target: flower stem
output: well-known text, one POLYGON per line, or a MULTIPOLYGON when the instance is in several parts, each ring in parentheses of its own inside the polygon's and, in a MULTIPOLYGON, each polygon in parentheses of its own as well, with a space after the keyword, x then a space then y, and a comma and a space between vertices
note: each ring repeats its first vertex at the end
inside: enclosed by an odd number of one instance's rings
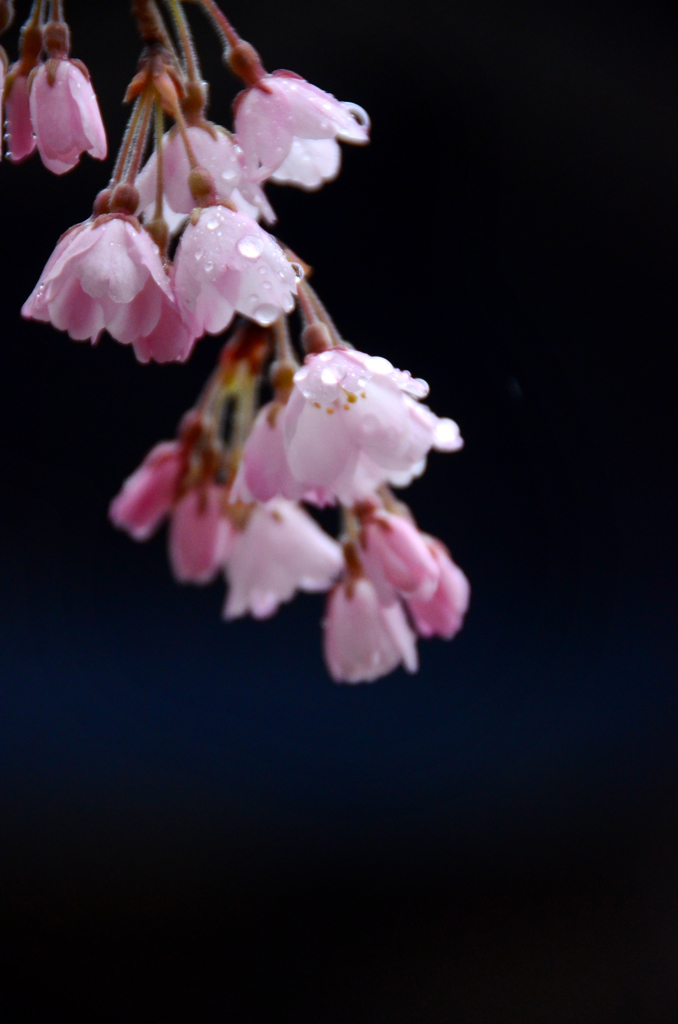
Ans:
POLYGON ((146 145, 147 141, 151 115, 153 110, 152 94, 149 90, 143 98, 143 111, 139 126, 138 132, 136 133, 135 144, 131 151, 131 155, 125 167, 124 175, 126 183, 133 184, 136 178, 146 145))
POLYGON ((187 126, 186 121, 180 106, 178 104, 176 110, 171 112, 176 122, 187 156, 190 169, 193 170, 197 169, 199 165, 189 138, 187 131, 187 126))
POLYGON ((156 189, 154 219, 161 220, 163 216, 163 139, 164 117, 160 98, 156 95, 155 106, 155 135, 156 163, 156 189))
POLYGON ((211 21, 223 43, 225 53, 228 53, 229 49, 235 47, 241 41, 240 37, 214 0, 192 0, 202 6, 211 21))
POLYGON ((166 5, 170 11, 182 49, 187 77, 190 82, 200 81, 201 77, 197 54, 188 22, 181 4, 178 0, 165 0, 166 5))
POLYGON ((335 346, 343 344, 343 340, 329 313, 308 281, 304 280, 298 283, 297 297, 303 314, 309 324, 317 322, 323 323, 328 329, 335 346))
POLYGON ((112 186, 116 184, 121 180, 130 149, 135 140, 140 117, 145 97, 141 96, 136 100, 126 127, 125 132, 116 161, 110 184, 112 186))

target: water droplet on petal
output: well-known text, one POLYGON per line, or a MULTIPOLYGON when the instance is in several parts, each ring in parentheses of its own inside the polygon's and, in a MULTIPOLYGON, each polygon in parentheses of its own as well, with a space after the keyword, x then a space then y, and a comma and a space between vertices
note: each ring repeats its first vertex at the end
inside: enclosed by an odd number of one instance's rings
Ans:
POLYGON ((257 259, 263 251, 264 247, 264 243, 262 239, 254 235, 247 235, 239 240, 236 247, 240 254, 246 258, 251 259, 257 259))
POLYGON ((212 219, 206 222, 206 228, 209 230, 215 230, 219 227, 220 221, 219 219, 212 219))
POLYGON ((213 270, 214 266, 214 265, 213 261, 209 260, 209 261, 205 262, 204 267, 205 272, 209 273, 213 270))
POLYGON ((388 374, 393 371, 393 366, 388 360, 383 357, 378 356, 376 357, 370 357, 366 360, 365 367, 370 373, 380 375, 388 374))
POLYGON ((324 362, 331 361, 334 357, 334 352, 330 350, 321 353, 318 358, 320 362, 324 362))
POLYGON ((271 290, 272 286, 271 282, 265 280, 262 284, 262 289, 267 290, 271 290))
POLYGON ((261 326, 268 326, 274 322, 278 317, 279 313, 278 307, 271 304, 263 303, 256 308, 253 313, 253 317, 261 326))
POLYGON ((294 272, 295 276, 298 281, 304 279, 304 268, 298 263, 289 261, 294 272))
POLYGON ((203 252, 202 250, 198 250, 195 254, 195 258, 196 262, 201 260, 203 256, 203 252))
POLYGON ((452 420, 448 418, 440 418, 435 427, 433 444, 436 449, 449 452, 457 450, 463 446, 463 442, 461 438, 458 425, 452 420))
POLYGON ((309 366, 304 366, 297 371, 294 376, 293 379, 295 383, 300 383, 305 380, 309 373, 309 366))
POLYGON ((427 382, 420 378, 416 378, 411 381, 410 385, 406 390, 413 396, 419 398, 426 398, 429 392, 429 386, 427 382))
POLYGON ((229 167, 222 171, 221 176, 222 180, 227 181, 231 181, 238 175, 235 169, 229 167))
POLYGON ((326 367, 321 371, 320 378, 323 383, 330 386, 338 384, 340 378, 337 373, 338 368, 332 367, 326 367))
POLYGON ((258 273, 263 276, 267 274, 268 270, 268 268, 266 264, 261 264, 258 269, 258 273))

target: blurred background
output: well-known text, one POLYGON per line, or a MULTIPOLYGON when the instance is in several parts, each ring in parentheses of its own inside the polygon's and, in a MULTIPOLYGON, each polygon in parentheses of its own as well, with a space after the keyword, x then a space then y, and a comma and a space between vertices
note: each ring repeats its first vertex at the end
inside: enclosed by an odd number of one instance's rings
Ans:
MULTIPOLYGON (((472 581, 473 599, 465 630, 454 642, 421 642, 421 672, 359 687, 335 686, 324 673, 320 649, 321 598, 302 596, 267 623, 220 621, 223 584, 201 589, 175 586, 166 564, 163 535, 139 546, 108 525, 107 503, 154 442, 170 437, 213 366, 221 341, 205 337, 186 366, 145 366, 106 336, 95 350, 18 315, 60 233, 88 216, 95 193, 105 185, 126 117, 121 100, 139 49, 125 0, 103 6, 66 3, 75 55, 89 66, 108 128, 111 156, 105 166, 87 159, 64 179, 52 178, 37 158, 2 172, 3 389, 0 509, 2 902, 8 979, 4 998, 11 1020, 48 1021, 65 1012, 98 1022, 222 1020, 239 1024, 291 1016, 302 1024, 465 1024, 515 1020, 525 1024, 672 1024, 678 1017, 678 848, 675 349, 678 318, 678 10, 657 0, 428 0, 231 2, 225 10, 270 68, 287 67, 373 116, 373 142, 367 149, 345 149, 341 178, 315 195, 270 186, 280 236, 316 268, 315 284, 348 340, 431 382, 431 407, 459 421, 467 447, 457 456, 432 455, 427 474, 405 494, 423 529, 442 537, 472 581)), ((197 10, 191 12, 216 120, 228 124, 235 83, 220 66, 218 45, 197 10)), ((18 23, 3 41, 15 60, 18 23)))

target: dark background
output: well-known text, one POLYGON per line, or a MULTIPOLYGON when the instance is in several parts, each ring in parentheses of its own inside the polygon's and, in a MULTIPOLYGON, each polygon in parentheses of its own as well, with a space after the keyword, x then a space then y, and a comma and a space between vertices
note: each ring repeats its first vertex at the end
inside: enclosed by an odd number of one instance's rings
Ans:
MULTIPOLYGON (((0 480, 3 892, 7 1011, 13 1020, 49 1022, 66 1013, 95 1021, 269 1021, 288 1016, 302 1024, 492 1024, 670 1024, 678 1019, 675 378, 678 260, 678 12, 669 3, 487 0, 313 4, 232 1, 228 13, 271 68, 287 67, 372 113, 374 142, 365 150, 344 148, 343 175, 315 196, 271 186, 281 237, 317 268, 315 283, 348 339, 430 381, 432 408, 459 421, 467 444, 461 455, 431 457, 428 473, 406 494, 423 528, 443 537, 473 582, 473 602, 464 632, 452 643, 421 642, 421 673, 359 687, 336 687, 323 672, 319 640, 322 599, 302 596, 267 623, 219 621, 223 587, 180 588, 170 580, 162 537, 138 546, 107 524, 106 504, 152 444, 170 436, 213 365, 220 341, 206 337, 186 367, 138 366, 131 352, 106 337, 95 350, 18 315, 61 231, 85 217, 111 169, 87 159, 63 180, 51 177, 37 159, 2 172, 3 437, 0 480)), ((90 66, 114 152, 125 120, 120 98, 136 65, 137 45, 124 0, 103 5, 67 3, 76 55, 90 66)), ((198 13, 191 10, 212 92, 212 116, 225 123, 235 88, 198 13)), ((17 27, 5 40, 13 60, 17 27)))

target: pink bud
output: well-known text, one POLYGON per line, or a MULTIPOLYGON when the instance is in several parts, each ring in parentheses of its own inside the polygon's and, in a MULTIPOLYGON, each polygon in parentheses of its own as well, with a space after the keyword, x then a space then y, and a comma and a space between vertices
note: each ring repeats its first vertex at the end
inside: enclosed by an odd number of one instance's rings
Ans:
POLYGON ((256 418, 246 443, 238 473, 232 489, 231 499, 249 501, 253 498, 261 502, 265 502, 278 495, 294 500, 300 500, 304 494, 304 486, 292 476, 286 457, 281 424, 284 406, 274 401, 263 406, 256 418))
POLYGON ((31 84, 29 103, 31 119, 41 157, 45 166, 55 174, 62 174, 73 168, 79 161, 81 154, 86 151, 94 158, 104 160, 107 154, 106 136, 96 96, 88 77, 76 62, 66 59, 51 60, 39 67, 31 84))
POLYGON ((31 155, 36 147, 36 141, 30 116, 27 76, 18 75, 12 80, 5 102, 7 156, 13 163, 20 163, 31 155))
POLYGON ((171 517, 168 536, 168 550, 171 567, 177 582, 203 584, 212 580, 222 566, 231 549, 234 537, 232 525, 222 514, 225 489, 217 484, 209 484, 203 487, 190 489, 176 504, 171 517))
MULTIPOLYGON (((427 600, 435 593, 440 577, 440 570, 436 559, 417 527, 403 517, 379 510, 368 517, 363 528, 363 543, 360 554, 367 573, 380 591, 380 582, 384 581, 402 596, 427 600)), ((385 602, 391 604, 392 598, 385 602)))
POLYGON ((438 636, 445 639, 451 639, 462 627, 465 614, 468 609, 470 596, 470 586, 467 578, 451 558, 444 545, 434 538, 428 536, 427 540, 430 551, 439 566, 440 574, 438 586, 434 593, 428 600, 410 599, 407 604, 419 635, 426 637, 438 636))
POLYGON ((114 525, 130 534, 135 540, 145 541, 155 532, 172 508, 183 467, 180 443, 174 441, 159 443, 149 452, 140 466, 125 482, 121 490, 111 503, 109 510, 109 517, 114 525))

